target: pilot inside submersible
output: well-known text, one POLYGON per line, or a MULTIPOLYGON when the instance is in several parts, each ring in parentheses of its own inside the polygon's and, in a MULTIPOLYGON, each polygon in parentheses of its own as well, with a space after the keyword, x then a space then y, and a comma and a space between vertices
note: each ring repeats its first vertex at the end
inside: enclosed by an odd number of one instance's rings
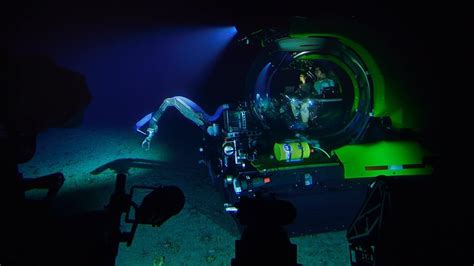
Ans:
MULTIPOLYGON (((322 106, 318 102, 319 99, 326 98, 335 98, 343 93, 339 83, 335 83, 337 79, 333 78, 331 79, 327 77, 326 72, 320 65, 315 67, 314 75, 306 73, 301 73, 299 76, 299 85, 295 91, 290 90, 293 87, 287 87, 284 96, 289 102, 291 107, 291 111, 296 119, 295 123, 291 125, 291 128, 296 129, 304 129, 309 127, 308 122, 315 122, 317 115, 317 108, 322 106)), ((281 113, 285 112, 285 108, 281 107, 280 111, 281 113)))

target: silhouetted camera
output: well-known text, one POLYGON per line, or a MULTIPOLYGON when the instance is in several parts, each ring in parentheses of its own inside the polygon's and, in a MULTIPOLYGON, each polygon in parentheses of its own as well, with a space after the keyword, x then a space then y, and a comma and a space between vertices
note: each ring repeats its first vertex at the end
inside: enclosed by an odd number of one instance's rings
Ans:
POLYGON ((120 232, 120 242, 126 242, 129 247, 131 244, 138 224, 148 224, 154 226, 161 226, 167 220, 181 211, 185 202, 185 198, 183 192, 177 186, 161 186, 157 187, 139 186, 132 186, 130 194, 125 193, 126 178, 126 174, 117 174, 115 191, 112 195, 109 203, 106 207, 106 212, 114 220, 114 224, 119 228, 122 214, 126 213, 125 221, 132 224, 132 228, 130 232, 120 232), (139 205, 132 200, 134 192, 140 189, 143 190, 153 190, 143 198, 141 205, 139 205), (133 209, 134 218, 130 218, 133 209))
POLYGON ((289 237, 283 226, 291 224, 296 217, 296 209, 290 202, 276 199, 271 196, 267 197, 258 195, 254 198, 251 198, 243 196, 236 205, 238 210, 237 217, 242 226, 246 226, 242 233, 241 240, 236 240, 235 247, 235 257, 231 262, 231 266, 246 265, 301 265, 297 263, 297 246, 289 241, 289 237))

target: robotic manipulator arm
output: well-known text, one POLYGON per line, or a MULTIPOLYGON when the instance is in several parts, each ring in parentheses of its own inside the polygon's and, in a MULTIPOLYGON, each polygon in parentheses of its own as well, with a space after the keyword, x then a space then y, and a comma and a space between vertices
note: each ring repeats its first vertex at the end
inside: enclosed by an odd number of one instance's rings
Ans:
MULTIPOLYGON (((158 130, 158 121, 169 106, 174 107, 184 116, 193 122, 198 126, 204 130, 213 122, 219 118, 223 111, 229 108, 228 104, 221 105, 212 116, 208 115, 204 110, 191 100, 181 96, 175 96, 164 100, 159 109, 155 112, 149 114, 136 123, 136 130, 141 133, 147 136, 142 143, 142 147, 148 150, 152 139, 158 130), (149 124, 146 133, 139 129, 149 121, 149 124)), ((208 133, 211 135, 217 135, 216 128, 212 126, 212 129, 208 129, 208 133)))

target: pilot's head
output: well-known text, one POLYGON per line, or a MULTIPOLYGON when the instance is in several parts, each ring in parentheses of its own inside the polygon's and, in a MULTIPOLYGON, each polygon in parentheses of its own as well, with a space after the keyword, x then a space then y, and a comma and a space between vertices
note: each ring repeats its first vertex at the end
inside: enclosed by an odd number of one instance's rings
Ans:
POLYGON ((315 75, 318 80, 326 78, 326 72, 322 67, 318 66, 315 69, 315 75))

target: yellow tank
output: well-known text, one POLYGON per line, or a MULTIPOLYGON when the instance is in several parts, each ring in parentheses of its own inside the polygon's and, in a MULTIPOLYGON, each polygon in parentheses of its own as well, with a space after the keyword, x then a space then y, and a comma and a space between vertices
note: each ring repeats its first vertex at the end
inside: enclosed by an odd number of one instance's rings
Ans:
POLYGON ((275 143, 274 146, 274 152, 275 158, 279 161, 300 161, 309 157, 310 155, 310 147, 308 143, 306 142, 293 142, 289 143, 275 143))

